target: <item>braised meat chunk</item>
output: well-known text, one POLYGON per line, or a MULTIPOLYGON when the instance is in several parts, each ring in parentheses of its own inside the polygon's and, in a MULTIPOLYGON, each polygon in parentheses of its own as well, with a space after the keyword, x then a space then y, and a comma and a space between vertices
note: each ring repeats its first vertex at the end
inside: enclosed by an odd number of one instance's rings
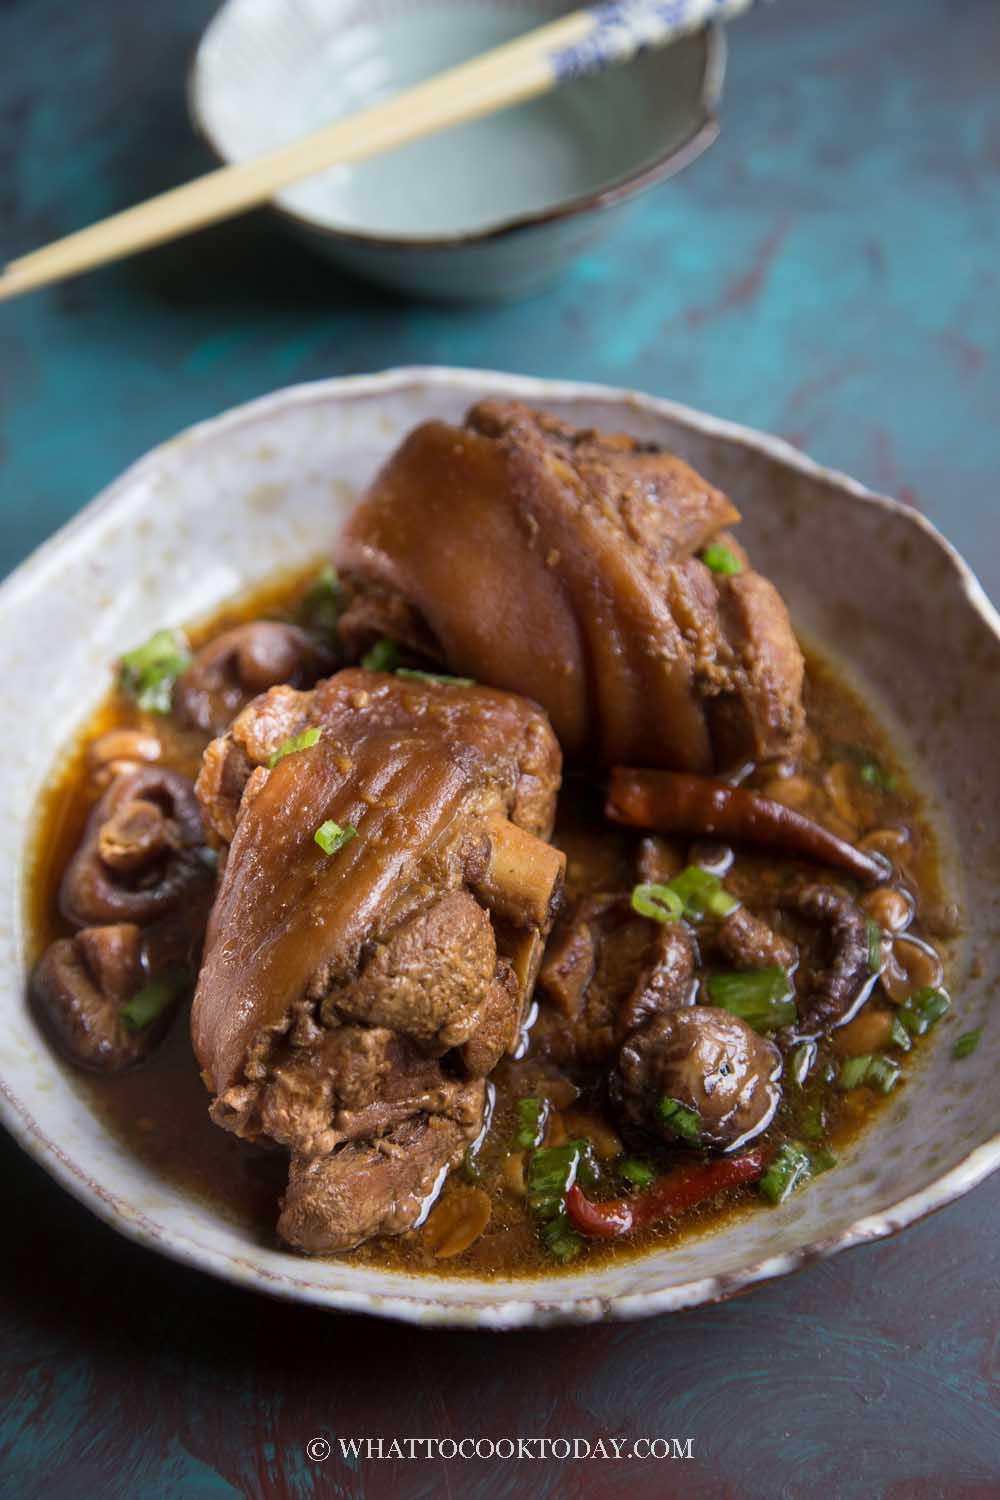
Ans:
POLYGON ((695 947, 690 929, 684 924, 658 924, 635 913, 627 896, 598 894, 584 898, 561 920, 546 953, 538 981, 542 1004, 533 1034, 534 1048, 561 1065, 602 1065, 612 1060, 623 1038, 655 1014, 694 1002, 695 947))
POLYGON ((465 684, 347 670, 305 692, 278 686, 251 703, 206 753, 198 788, 207 820, 221 846, 223 870, 192 1014, 192 1035, 218 1123, 245 1138, 275 1141, 292 1152, 292 1168, 278 1231, 292 1246, 312 1252, 347 1249, 375 1233, 398 1233, 407 1228, 482 1126, 486 1075, 515 1043, 538 963, 524 963, 525 952, 540 951, 557 909, 566 859, 548 845, 560 776, 560 751, 543 713, 523 699, 465 684))
MULTIPOLYGON (((284 1239, 306 1253, 319 1253, 381 1235, 403 1234, 418 1218, 443 1170, 461 1158, 469 1138, 468 1125, 437 1114, 420 1114, 407 1119, 398 1129, 380 1137, 346 1144, 341 1150, 324 1156, 293 1156, 278 1229, 284 1239)), ((478 1118, 482 1112, 483 1083, 466 1086, 474 1104, 473 1115, 478 1118)))
POLYGON ((346 619, 355 649, 383 635, 485 683, 529 694, 546 708, 566 756, 583 762, 658 765, 701 772, 795 752, 803 730, 803 660, 782 601, 771 584, 751 569, 724 529, 740 519, 732 503, 679 458, 624 436, 577 429, 516 403, 483 402, 472 409, 463 428, 432 421, 412 432, 389 461, 341 534, 334 558, 356 593, 346 619), (721 551, 727 561, 722 571, 705 563, 721 551))

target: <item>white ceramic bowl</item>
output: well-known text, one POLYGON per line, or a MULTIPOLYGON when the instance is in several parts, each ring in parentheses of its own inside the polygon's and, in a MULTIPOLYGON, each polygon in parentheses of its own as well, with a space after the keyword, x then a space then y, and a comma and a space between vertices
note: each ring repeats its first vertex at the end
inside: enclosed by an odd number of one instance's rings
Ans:
MULTIPOLYGON (((565 261, 608 232, 635 195, 691 163, 718 135, 715 111, 722 85, 725 51, 721 28, 715 26, 596 76, 578 79, 546 96, 411 144, 372 160, 333 168, 281 191, 274 205, 293 229, 334 262, 385 285, 439 298, 482 300, 534 291, 556 276, 565 261)), ((375 103, 577 7, 567 0, 225 0, 198 45, 189 80, 190 113, 197 129, 220 161, 242 161, 375 103)))
POLYGON ((890 1233, 969 1190, 1000 1163, 995 1079, 1000 1065, 1000 1026, 986 1024, 980 1048, 959 1064, 950 1057, 953 1036, 987 1021, 995 985, 994 938, 998 923, 998 844, 992 796, 1000 705, 1000 622, 966 565, 919 514, 816 466, 783 443, 660 400, 621 391, 480 372, 415 369, 286 389, 195 428, 143 458, 25 564, 0 588, 0 740, 5 746, 0 798, 0 967, 8 1014, 0 1035, 0 1117, 27 1151, 65 1187, 121 1233, 222 1278, 296 1300, 426 1323, 495 1327, 632 1317, 718 1299, 839 1249, 890 1233), (373 470, 410 427, 434 415, 457 420, 470 403, 489 393, 543 405, 578 423, 621 428, 675 448, 735 497, 747 514, 742 534, 760 565, 783 588, 798 628, 842 657, 911 749, 949 847, 958 847, 971 924, 957 966, 955 1015, 937 1029, 923 1064, 839 1165, 778 1208, 746 1216, 714 1236, 603 1269, 511 1282, 408 1275, 331 1261, 308 1261, 261 1245, 200 1202, 190 1200, 135 1161, 90 1113, 38 1034, 24 1002, 24 859, 36 797, 63 743, 104 692, 110 658, 157 627, 197 617, 252 582, 321 553, 373 470))

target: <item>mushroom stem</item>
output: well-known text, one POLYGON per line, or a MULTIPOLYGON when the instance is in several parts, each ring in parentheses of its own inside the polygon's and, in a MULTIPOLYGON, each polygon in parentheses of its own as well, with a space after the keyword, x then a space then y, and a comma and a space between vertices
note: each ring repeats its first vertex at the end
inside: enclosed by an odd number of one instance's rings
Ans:
POLYGON ((139 871, 181 847, 179 829, 156 803, 138 798, 121 804, 102 826, 98 835, 97 847, 100 860, 113 871, 127 874, 139 871))
POLYGON ((489 819, 486 829, 490 842, 489 864, 476 885, 476 892, 497 916, 519 927, 531 927, 547 930, 554 914, 555 904, 562 888, 567 858, 564 854, 501 815, 489 819))

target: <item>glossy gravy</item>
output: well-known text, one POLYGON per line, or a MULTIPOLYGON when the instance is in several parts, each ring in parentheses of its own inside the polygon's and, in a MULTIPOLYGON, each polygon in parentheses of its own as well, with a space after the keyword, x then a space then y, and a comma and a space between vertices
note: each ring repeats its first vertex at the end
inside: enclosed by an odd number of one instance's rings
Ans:
MULTIPOLYGON (((957 929, 957 914, 942 890, 936 841, 905 769, 873 713, 821 656, 808 655, 806 701, 811 732, 807 754, 794 777, 777 780, 774 768, 752 767, 746 782, 790 802, 850 840, 885 829, 903 882, 915 899, 917 914, 911 931, 947 954, 947 940, 957 929)), ((209 1122, 207 1091, 198 1074, 183 1011, 160 1049, 136 1072, 97 1078, 66 1067, 67 1075, 121 1146, 155 1175, 201 1200, 264 1244, 277 1244, 274 1223, 287 1169, 284 1151, 247 1144, 209 1122)), ((524 1056, 505 1061, 493 1076, 494 1100, 490 1126, 473 1162, 451 1173, 440 1203, 474 1185, 491 1198, 490 1223, 468 1248, 446 1260, 435 1258, 420 1227, 396 1239, 378 1239, 348 1254, 355 1262, 417 1271, 504 1277, 548 1273, 561 1269, 540 1243, 536 1222, 518 1190, 519 1171, 510 1159, 520 1097, 563 1094, 549 1062, 536 1056, 529 1040, 524 1056)), ((114 727, 142 728, 160 737, 161 764, 193 777, 208 737, 139 711, 132 702, 113 690, 56 767, 39 809, 29 880, 31 931, 36 952, 70 931, 57 909, 58 884, 97 796, 87 762, 87 743, 114 727)), ((555 839, 568 855, 568 895, 633 888, 639 835, 604 822, 600 788, 571 776, 564 784, 555 839)), ((779 1113, 762 1140, 766 1144, 800 1137, 806 1120, 822 1119, 824 1143, 835 1155, 878 1114, 885 1099, 867 1087, 842 1092, 822 1074, 837 1062, 837 1052, 825 1041, 806 1087, 787 1086, 779 1113)), ((571 1268, 643 1253, 747 1212, 769 1211, 753 1184, 674 1219, 616 1242, 588 1241, 571 1268)), ((187 632, 194 645, 239 622, 292 611, 312 576, 314 570, 277 579, 187 632)), ((816 874, 815 868, 740 850, 725 882, 750 908, 798 870, 816 874)), ((607 1125, 594 1081, 580 1076, 580 1094, 567 1112, 553 1109, 548 1140, 580 1130, 580 1118, 607 1125)), ((682 1148, 655 1147, 644 1154, 659 1169, 691 1157, 682 1148)), ((901 1088, 923 1045, 898 1059, 904 1071, 901 1088)), ((596 1198, 622 1191, 612 1176, 595 1190, 596 1198)))

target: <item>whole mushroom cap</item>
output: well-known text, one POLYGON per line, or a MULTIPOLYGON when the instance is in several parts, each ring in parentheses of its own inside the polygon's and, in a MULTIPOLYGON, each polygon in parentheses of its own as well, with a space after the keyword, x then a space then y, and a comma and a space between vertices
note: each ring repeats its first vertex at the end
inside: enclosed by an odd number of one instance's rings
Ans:
POLYGON ((746 1142, 768 1127, 780 1100, 781 1054, 776 1046, 752 1030, 743 1020, 720 1008, 698 1005, 660 1014, 626 1040, 619 1053, 617 1088, 626 1121, 671 1141, 688 1138, 661 1116, 661 1101, 675 1101, 698 1116, 698 1142, 729 1150, 746 1142))

